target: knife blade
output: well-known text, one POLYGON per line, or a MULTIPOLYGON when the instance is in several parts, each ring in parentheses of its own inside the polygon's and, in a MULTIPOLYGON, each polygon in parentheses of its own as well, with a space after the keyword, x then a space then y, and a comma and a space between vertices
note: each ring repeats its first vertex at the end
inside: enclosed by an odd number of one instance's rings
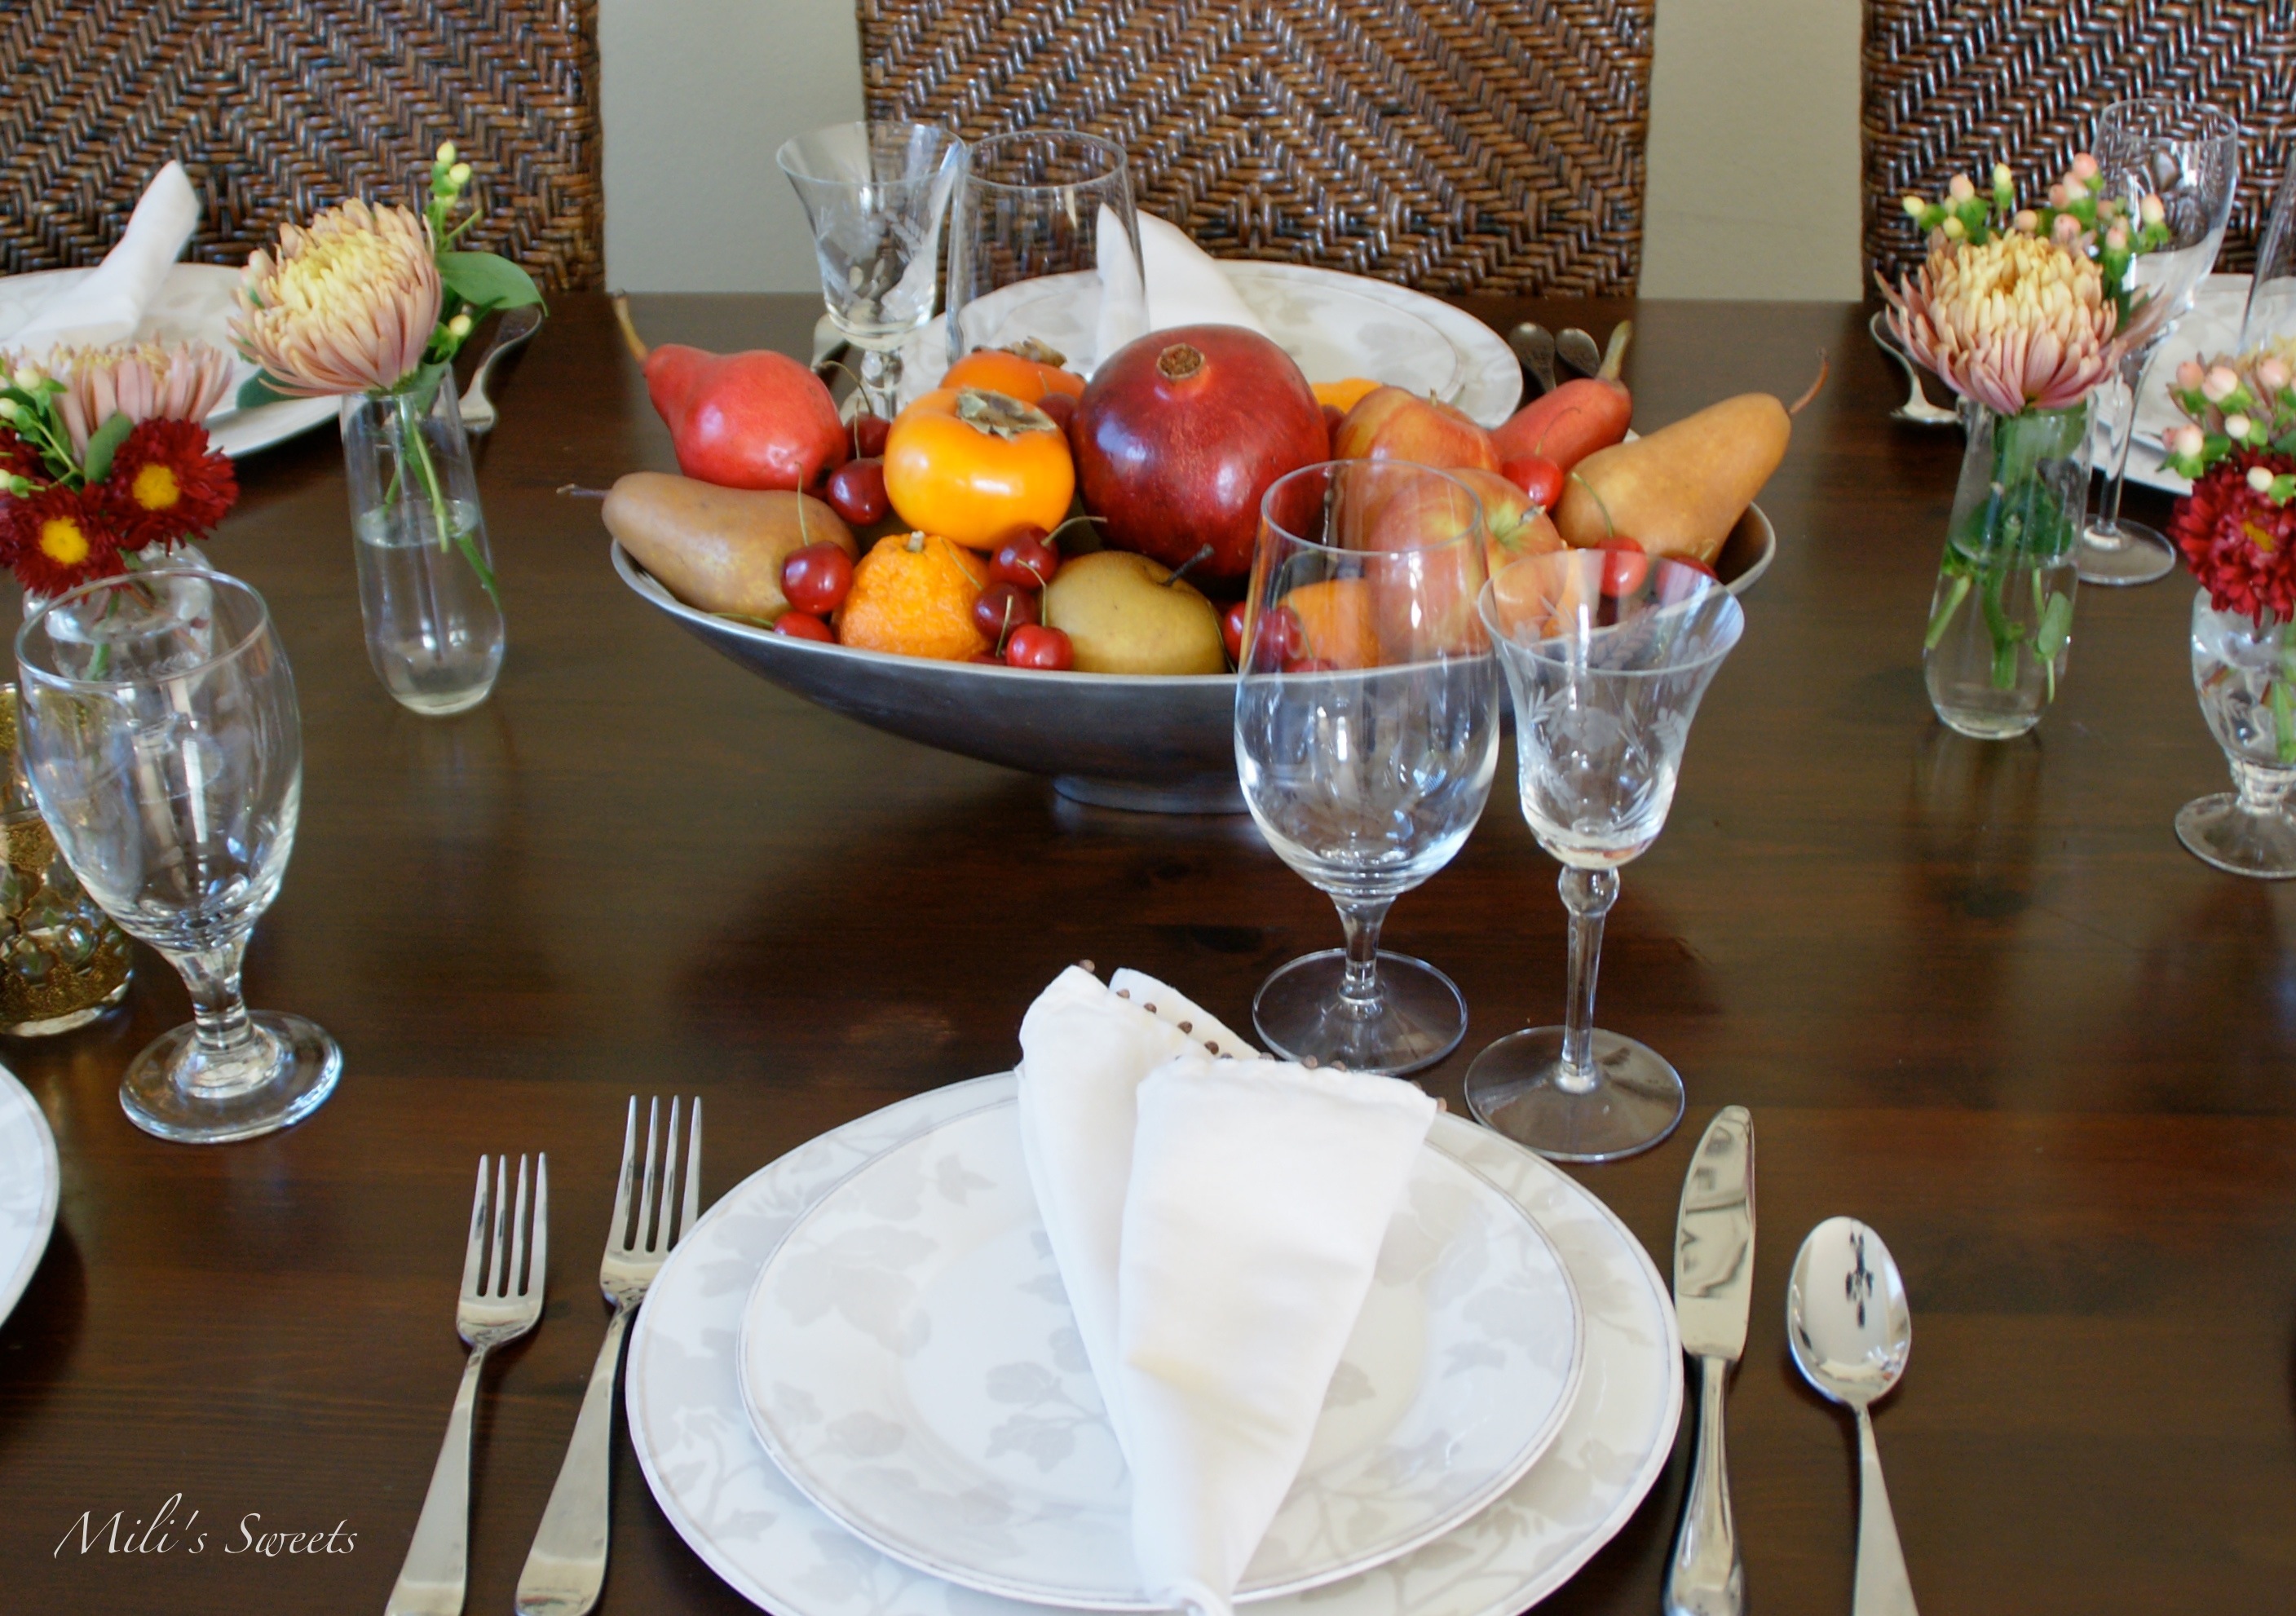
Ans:
POLYGON ((1699 1366, 1700 1394, 1693 1473, 1665 1590, 1667 1616, 1740 1616, 1744 1608, 1743 1565, 1735 1539, 1727 1483, 1723 1403, 1729 1368, 1742 1354, 1751 1299, 1754 1248, 1753 1132, 1750 1112, 1734 1104, 1718 1112, 1699 1142, 1685 1179, 1677 1219, 1675 1267, 1676 1309, 1685 1353, 1699 1366))

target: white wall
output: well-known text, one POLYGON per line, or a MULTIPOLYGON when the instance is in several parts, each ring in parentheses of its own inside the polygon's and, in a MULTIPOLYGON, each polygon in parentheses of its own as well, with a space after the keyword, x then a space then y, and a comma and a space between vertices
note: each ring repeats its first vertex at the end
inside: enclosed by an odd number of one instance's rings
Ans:
MULTIPOLYGON (((853 0, 601 0, 608 275, 616 287, 644 291, 812 290, 817 283, 803 216, 773 159, 781 141, 816 126, 860 117, 861 93, 853 0)), ((1643 291, 1663 297, 1851 299, 1858 297, 1858 8, 1844 0, 1659 0, 1643 291)))

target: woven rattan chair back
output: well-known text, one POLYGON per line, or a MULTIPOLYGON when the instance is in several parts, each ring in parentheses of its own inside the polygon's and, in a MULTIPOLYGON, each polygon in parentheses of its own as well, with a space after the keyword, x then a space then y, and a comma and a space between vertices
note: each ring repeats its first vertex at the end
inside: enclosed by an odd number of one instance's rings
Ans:
POLYGON ((2242 183, 2218 268, 2249 269, 2296 126, 2296 30, 2287 0, 2240 4, 2164 0, 1866 0, 1864 50, 1864 245, 1868 266, 1891 276, 1921 256, 1922 242, 1900 205, 1906 192, 1939 195, 1954 173, 1968 173, 1981 185, 1995 161, 2009 164, 2030 191, 2056 178, 2075 152, 2090 145, 2096 114, 2114 100, 2160 94, 2212 103, 2239 121, 2244 132, 2242 183))
POLYGON ((1436 291, 1622 294, 1634 291, 1640 261, 1653 0, 1353 0, 1342 6, 1322 0, 858 0, 865 93, 870 116, 950 121, 968 138, 1029 127, 1075 127, 1120 141, 1129 153, 1139 204, 1183 227, 1214 254, 1314 264, 1385 277, 1436 291))
POLYGON ((464 242, 515 257, 549 289, 594 288, 603 277, 595 0, 10 0, 0 14, 0 274, 93 264, 115 242, 147 178, 171 157, 184 163, 207 205, 189 256, 234 266, 290 223, 349 196, 413 202, 439 143, 453 139, 476 167, 483 219, 464 242))

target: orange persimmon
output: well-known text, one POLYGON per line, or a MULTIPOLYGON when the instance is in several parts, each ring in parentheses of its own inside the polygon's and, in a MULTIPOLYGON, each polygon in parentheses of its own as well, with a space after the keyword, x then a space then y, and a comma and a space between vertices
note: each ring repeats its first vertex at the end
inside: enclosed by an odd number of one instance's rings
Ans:
POLYGON ((975 550, 993 550, 1017 529, 1030 525, 1054 531, 1069 515, 1076 476, 1066 436, 1045 413, 1008 395, 977 387, 929 392, 902 411, 891 425, 882 461, 887 494, 903 522, 975 550))
POLYGON ((959 359, 946 373, 939 385, 946 389, 979 388, 1003 393, 1033 405, 1051 392, 1080 398, 1086 384, 1083 377, 1061 367, 1058 355, 1048 359, 1010 349, 979 349, 959 359))

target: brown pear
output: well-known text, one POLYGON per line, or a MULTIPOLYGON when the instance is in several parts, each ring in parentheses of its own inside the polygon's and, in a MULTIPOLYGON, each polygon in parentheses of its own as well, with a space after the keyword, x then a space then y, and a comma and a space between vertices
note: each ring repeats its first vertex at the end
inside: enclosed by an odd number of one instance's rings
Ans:
POLYGON ((1653 555, 1684 555, 1710 565, 1732 529, 1782 460, 1792 433, 1789 412, 1776 398, 1750 393, 1724 400, 1642 438, 1597 451, 1578 463, 1569 477, 1553 515, 1564 541, 1574 547, 1597 547, 1614 537, 1630 537, 1653 555))
POLYGON ((769 623, 789 609, 780 584, 783 563, 792 552, 809 544, 829 542, 855 555, 858 549, 850 529, 825 503, 793 491, 755 491, 725 488, 684 477, 642 471, 618 479, 603 503, 603 518, 613 537, 680 602, 703 611, 769 623))

